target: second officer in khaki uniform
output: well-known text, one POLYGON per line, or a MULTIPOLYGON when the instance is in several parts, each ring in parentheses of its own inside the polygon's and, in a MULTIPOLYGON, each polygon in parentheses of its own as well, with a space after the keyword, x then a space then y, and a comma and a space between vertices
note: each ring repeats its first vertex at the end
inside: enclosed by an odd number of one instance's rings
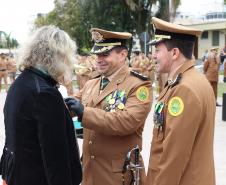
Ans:
POLYGON ((212 48, 209 53, 207 58, 204 63, 203 70, 206 76, 206 77, 210 83, 214 92, 216 101, 216 106, 220 106, 217 102, 217 90, 219 74, 218 74, 220 66, 220 58, 217 53, 218 48, 212 48))
MULTIPOLYGON (((83 178, 82 185, 117 185, 119 184, 130 185, 132 178, 131 172, 122 173, 125 159, 128 151, 137 145, 142 149, 142 133, 145 121, 150 110, 152 101, 151 96, 151 89, 150 82, 140 75, 130 71, 126 63, 128 52, 126 45, 126 40, 131 38, 131 34, 123 32, 113 32, 100 29, 94 28, 90 30, 95 44, 91 52, 97 55, 97 70, 101 75, 99 78, 93 79, 87 82, 84 87, 79 93, 74 96, 80 100, 66 99, 66 103, 72 112, 76 113, 84 128, 83 157, 83 178)), ((145 173, 144 168, 140 174, 140 185, 144 184, 145 173)), ((140 157, 141 163, 143 158, 140 157)))
POLYGON ((156 29, 155 34, 156 39, 151 44, 155 45, 156 50, 153 56, 157 63, 157 72, 169 74, 168 80, 166 86, 160 94, 154 111, 154 124, 149 165, 147 180, 145 185, 215 185, 215 176, 213 152, 214 125, 215 117, 215 101, 214 94, 209 83, 203 74, 200 74, 194 67, 194 62, 192 58, 193 47, 197 36, 201 35, 201 31, 166 22, 157 18, 153 18, 153 22, 156 29))

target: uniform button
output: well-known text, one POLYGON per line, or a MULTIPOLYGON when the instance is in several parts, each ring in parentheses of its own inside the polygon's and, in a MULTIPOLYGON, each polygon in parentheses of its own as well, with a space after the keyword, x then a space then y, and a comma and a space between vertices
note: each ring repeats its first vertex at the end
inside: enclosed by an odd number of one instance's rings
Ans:
POLYGON ((89 142, 90 146, 92 143, 91 139, 89 142))
POLYGON ((90 155, 91 159, 92 159, 96 158, 92 155, 91 157, 90 155))

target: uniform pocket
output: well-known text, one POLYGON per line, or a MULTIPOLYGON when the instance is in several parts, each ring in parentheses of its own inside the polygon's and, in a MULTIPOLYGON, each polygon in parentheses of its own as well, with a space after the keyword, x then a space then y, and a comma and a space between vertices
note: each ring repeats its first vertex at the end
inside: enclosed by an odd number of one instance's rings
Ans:
POLYGON ((113 159, 112 162, 112 171, 116 173, 122 172, 124 163, 125 160, 123 159, 113 159))
POLYGON ((3 150, 3 154, 1 158, 0 168, 1 168, 2 177, 6 182, 8 185, 11 179, 14 167, 14 160, 15 162, 14 152, 10 150, 6 147, 3 150))

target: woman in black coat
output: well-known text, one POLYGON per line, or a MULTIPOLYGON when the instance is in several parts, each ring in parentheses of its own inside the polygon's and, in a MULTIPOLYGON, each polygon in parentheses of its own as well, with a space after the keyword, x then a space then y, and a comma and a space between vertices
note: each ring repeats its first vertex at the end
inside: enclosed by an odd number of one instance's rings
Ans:
POLYGON ((71 64, 75 50, 75 44, 65 32, 53 26, 45 26, 37 31, 26 46, 21 58, 20 68, 22 72, 10 88, 8 92, 4 108, 4 118, 6 138, 0 165, 0 170, 3 179, 9 185, 76 185, 80 184, 82 176, 81 164, 79 157, 79 151, 71 118, 68 110, 60 93, 57 88, 57 83, 66 83, 70 80, 71 64))

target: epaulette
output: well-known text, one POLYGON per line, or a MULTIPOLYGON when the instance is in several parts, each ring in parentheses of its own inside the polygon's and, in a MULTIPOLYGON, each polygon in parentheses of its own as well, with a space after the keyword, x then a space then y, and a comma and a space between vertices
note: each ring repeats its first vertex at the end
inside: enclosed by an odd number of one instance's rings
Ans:
POLYGON ((142 74, 132 70, 131 69, 130 74, 142 80, 147 81, 148 79, 148 77, 144 75, 142 75, 142 74))

